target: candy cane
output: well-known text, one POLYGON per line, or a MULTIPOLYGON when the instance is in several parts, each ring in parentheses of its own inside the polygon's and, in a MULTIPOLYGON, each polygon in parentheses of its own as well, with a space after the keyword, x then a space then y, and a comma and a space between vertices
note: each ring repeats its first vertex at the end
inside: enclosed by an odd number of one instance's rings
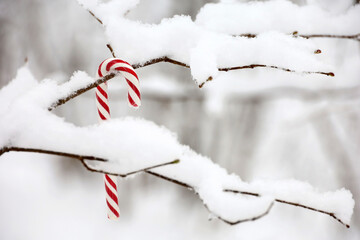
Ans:
MULTIPOLYGON (((112 72, 120 73, 125 78, 128 85, 128 102, 130 107, 138 108, 141 104, 141 98, 139 88, 139 82, 138 77, 134 70, 130 64, 124 61, 117 58, 110 58, 105 60, 100 64, 96 75, 100 78, 112 72)), ((117 188, 117 181, 116 176, 105 174, 104 178, 105 184, 106 194, 106 200, 108 208, 108 219, 116 219, 120 216, 120 212, 118 203, 117 188)), ((97 86, 96 91, 96 103, 98 112, 99 122, 104 121, 110 118, 110 112, 108 100, 107 87, 107 83, 105 82, 97 86)))

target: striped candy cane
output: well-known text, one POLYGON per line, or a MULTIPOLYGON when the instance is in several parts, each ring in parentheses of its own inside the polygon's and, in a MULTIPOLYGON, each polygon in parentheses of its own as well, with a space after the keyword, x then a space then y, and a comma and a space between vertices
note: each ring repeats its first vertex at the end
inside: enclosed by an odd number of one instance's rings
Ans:
MULTIPOLYGON (((128 102, 131 107, 138 108, 141 104, 141 98, 139 88, 139 82, 138 77, 134 70, 130 64, 124 61, 117 58, 109 58, 102 62, 99 66, 97 73, 97 77, 100 78, 112 72, 120 73, 125 78, 128 85, 128 102)), ((106 200, 108 208, 108 219, 116 219, 120 216, 120 212, 118 203, 117 188, 117 181, 116 176, 108 175, 106 173, 104 177, 106 193, 106 200)), ((110 118, 110 113, 107 90, 107 83, 105 82, 97 86, 96 91, 96 103, 98 112, 98 116, 99 122, 104 121, 110 118)))

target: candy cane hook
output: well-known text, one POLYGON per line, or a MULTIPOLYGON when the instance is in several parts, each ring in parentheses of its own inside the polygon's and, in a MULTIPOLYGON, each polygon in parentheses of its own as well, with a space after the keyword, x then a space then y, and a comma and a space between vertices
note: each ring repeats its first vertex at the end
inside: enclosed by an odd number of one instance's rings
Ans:
MULTIPOLYGON (((139 88, 139 82, 138 77, 134 70, 130 64, 124 61, 117 58, 110 58, 103 61, 99 66, 97 73, 97 77, 103 77, 111 72, 120 73, 125 79, 127 83, 128 87, 128 102, 130 107, 138 108, 141 104, 141 98, 139 88)), ((106 200, 108 208, 108 219, 116 219, 120 216, 120 212, 118 203, 117 188, 117 181, 116 176, 105 174, 104 179, 105 183, 106 195, 106 200)), ((107 83, 105 82, 97 86, 96 91, 96 103, 98 112, 98 116, 99 122, 104 121, 110 118, 110 111, 108 99, 107 87, 107 83)))

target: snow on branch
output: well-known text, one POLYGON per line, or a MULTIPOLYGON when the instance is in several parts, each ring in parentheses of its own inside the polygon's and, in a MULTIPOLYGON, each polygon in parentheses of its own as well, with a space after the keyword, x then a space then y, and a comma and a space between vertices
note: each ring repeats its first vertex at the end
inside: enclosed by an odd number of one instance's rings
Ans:
POLYGON ((195 22, 206 29, 217 32, 232 35, 248 35, 245 37, 254 37, 260 33, 270 31, 276 31, 305 38, 329 38, 350 39, 360 41, 360 24, 356 24, 360 22, 360 5, 350 6, 346 12, 342 12, 338 14, 324 10, 317 5, 309 4, 300 6, 290 1, 284 0, 275 0, 271 1, 257 1, 248 3, 244 2, 220 3, 210 3, 205 5, 198 13, 195 22))
POLYGON ((0 155, 6 152, 15 151, 21 151, 51 154, 69 157, 80 160, 88 170, 98 172, 116 174, 123 177, 140 172, 144 172, 187 188, 193 190, 203 202, 206 208, 216 217, 229 224, 234 224, 258 219, 266 215, 270 210, 275 202, 293 205, 329 215, 348 227, 354 206, 354 201, 350 192, 344 189, 333 192, 320 193, 308 184, 294 180, 273 182, 269 181, 258 181, 251 183, 244 182, 238 176, 231 174, 207 158, 196 153, 186 146, 180 144, 177 140, 175 135, 166 129, 146 120, 132 118, 112 119, 101 124, 85 127, 78 127, 51 113, 48 109, 53 103, 72 92, 80 86, 91 84, 95 81, 83 72, 76 72, 69 82, 59 85, 55 81, 47 80, 38 83, 27 68, 23 67, 19 70, 16 78, 0 91, 0 131, 2 136, 0 140, 0 155))
MULTIPOLYGON (((295 31, 291 34, 295 37, 301 37, 306 39, 315 38, 325 38, 344 39, 348 39, 358 41, 360 41, 360 33, 356 34, 345 35, 331 34, 299 34, 299 32, 297 31, 295 31)), ((253 38, 257 37, 257 34, 251 33, 244 33, 246 34, 232 35, 235 37, 242 37, 253 38)))
POLYGON ((125 13, 136 5, 138 1, 131 1, 127 3, 116 1, 112 1, 105 3, 95 3, 91 1, 79 0, 80 4, 84 6, 105 28, 105 33, 109 42, 109 48, 114 56, 120 56, 133 64, 134 67, 140 67, 161 62, 166 62, 190 68, 193 77, 200 88, 207 81, 217 77, 218 72, 245 69, 264 68, 277 69, 290 72, 322 74, 328 76, 335 76, 330 70, 331 66, 321 61, 315 52, 319 48, 313 43, 301 38, 295 38, 279 32, 265 32, 252 39, 241 37, 236 37, 219 32, 215 29, 209 29, 186 16, 175 16, 169 19, 165 19, 158 25, 131 21, 123 17, 125 13))
MULTIPOLYGON (((50 111, 57 107, 78 96, 94 88, 98 85, 111 79, 115 77, 115 73, 110 73, 112 74, 107 75, 102 78, 96 80, 96 81, 89 84, 83 85, 78 86, 78 88, 73 90, 73 92, 67 92, 68 95, 66 95, 56 100, 56 102, 52 104, 49 108, 50 111)), ((143 65, 132 65, 134 69, 147 66, 153 64, 160 62, 166 62, 185 67, 188 68, 190 67, 185 64, 166 57, 161 58, 152 60, 143 65)), ((243 66, 231 68, 226 68, 218 69, 219 71, 223 71, 225 72, 233 70, 243 69, 264 68, 271 68, 278 69, 289 72, 296 72, 293 70, 281 68, 276 66, 256 65, 250 65, 248 66, 243 66)), ((334 76, 334 74, 330 72, 329 73, 321 72, 304 72, 307 73, 316 73, 325 75, 330 76, 334 76)), ((205 82, 210 81, 214 78, 210 77, 207 80, 199 85, 200 88, 204 86, 205 82)))

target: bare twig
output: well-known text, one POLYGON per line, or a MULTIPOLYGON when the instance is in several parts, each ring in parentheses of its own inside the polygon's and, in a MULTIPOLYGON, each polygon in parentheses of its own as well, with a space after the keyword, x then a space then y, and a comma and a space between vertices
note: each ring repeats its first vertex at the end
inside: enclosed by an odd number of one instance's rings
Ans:
POLYGON ((113 173, 92 168, 85 161, 89 160, 92 161, 108 162, 108 160, 102 158, 91 156, 74 154, 49 150, 37 149, 33 148, 11 147, 5 147, 1 149, 0 150, 0 156, 5 153, 14 151, 15 152, 27 152, 38 153, 54 155, 76 159, 81 161, 81 162, 88 171, 94 172, 108 174, 115 176, 124 177, 126 177, 137 173, 149 171, 149 170, 169 165, 173 164, 177 164, 181 161, 177 159, 170 162, 168 162, 152 166, 123 174, 113 173))
POLYGON ((38 153, 54 155, 72 158, 80 160, 84 160, 82 159, 97 161, 105 162, 108 160, 105 160, 105 159, 92 156, 81 155, 69 153, 60 152, 56 151, 39 149, 32 148, 12 147, 5 147, 1 149, 0 150, 0 156, 5 153, 8 152, 14 151, 15 152, 27 152, 38 153))
POLYGON ((109 44, 106 45, 114 58, 116 58, 115 54, 111 45, 109 44))
MULTIPOLYGON (((334 213, 325 211, 307 206, 302 204, 292 202, 279 199, 275 199, 275 201, 281 203, 290 205, 303 208, 321 213, 331 216, 333 218, 348 228, 350 228, 350 225, 346 224, 340 219, 336 217, 334 213)), ((239 194, 249 195, 254 196, 260 197, 260 194, 256 193, 245 192, 237 190, 229 189, 225 189, 224 192, 229 192, 239 194)))
POLYGON ((99 23, 103 25, 103 23, 92 11, 88 10, 88 11, 99 23))
POLYGON ((298 34, 298 32, 296 31, 294 31, 293 34, 296 37, 300 37, 308 39, 311 38, 330 38, 345 39, 349 39, 357 41, 360 41, 360 33, 351 35, 345 35, 327 34, 298 34))
POLYGON ((177 159, 173 161, 164 163, 141 169, 124 174, 114 173, 107 171, 100 170, 90 167, 85 161, 89 159, 82 159, 81 161, 85 168, 90 171, 99 173, 108 174, 113 176, 126 177, 137 173, 149 171, 149 170, 165 166, 179 163, 181 161, 177 159))
POLYGON ((268 208, 265 212, 259 215, 252 218, 240 220, 232 222, 224 219, 220 217, 217 217, 221 220, 230 225, 234 225, 245 222, 254 221, 255 221, 265 216, 269 213, 272 208, 274 204, 274 202, 271 202, 271 203, 268 208))
MULTIPOLYGON (((327 38, 344 39, 348 39, 358 41, 360 41, 360 33, 356 34, 345 35, 329 34, 300 34, 296 31, 295 30, 292 34, 293 36, 298 37, 307 38, 305 39, 314 38, 327 38)), ((257 37, 257 34, 249 33, 244 34, 232 35, 235 37, 239 36, 242 37, 253 38, 257 37)))
POLYGON ((97 80, 93 83, 87 86, 77 90, 73 92, 69 95, 58 100, 47 109, 50 111, 51 111, 57 107, 80 95, 93 88, 94 88, 100 84, 103 83, 112 78, 116 76, 115 75, 114 73, 111 73, 97 80))

